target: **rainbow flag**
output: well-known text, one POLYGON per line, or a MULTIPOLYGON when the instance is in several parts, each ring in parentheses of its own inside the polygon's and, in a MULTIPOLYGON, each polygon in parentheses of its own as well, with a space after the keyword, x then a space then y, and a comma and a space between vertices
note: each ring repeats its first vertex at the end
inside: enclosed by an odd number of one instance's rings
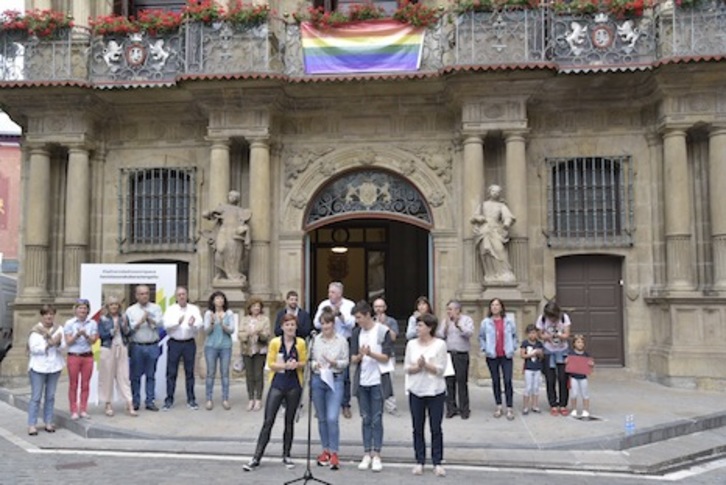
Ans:
POLYGON ((302 42, 306 74, 327 74, 375 72, 414 71, 420 68, 425 28, 416 27, 393 20, 373 20, 353 23, 338 27, 319 30, 306 21, 301 24, 302 42))

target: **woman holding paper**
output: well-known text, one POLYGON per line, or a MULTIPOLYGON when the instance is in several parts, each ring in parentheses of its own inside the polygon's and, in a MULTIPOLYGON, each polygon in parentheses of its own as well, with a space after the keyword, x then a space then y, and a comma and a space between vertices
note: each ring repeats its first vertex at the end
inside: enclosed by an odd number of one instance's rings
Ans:
POLYGON ((312 397, 315 407, 318 420, 318 428, 323 451, 316 459, 319 466, 330 466, 331 470, 339 470, 339 460, 338 456, 340 435, 339 424, 340 409, 343 398, 343 389, 344 371, 349 363, 349 349, 347 341, 335 331, 335 315, 332 307, 325 307, 320 317, 321 327, 321 334, 315 337, 310 353, 313 359, 312 366, 312 397))
POLYGON ((447 359, 447 347, 445 341, 435 337, 438 320, 433 314, 425 313, 417 317, 417 337, 407 342, 404 365, 405 371, 408 375, 409 404, 412 417, 414 445, 416 464, 412 471, 414 475, 422 475, 425 462, 425 444, 424 427, 426 414, 428 410, 432 444, 431 456, 434 467, 434 475, 445 476, 445 470, 441 464, 443 459, 443 439, 442 424, 446 394, 446 383, 444 375, 447 359))

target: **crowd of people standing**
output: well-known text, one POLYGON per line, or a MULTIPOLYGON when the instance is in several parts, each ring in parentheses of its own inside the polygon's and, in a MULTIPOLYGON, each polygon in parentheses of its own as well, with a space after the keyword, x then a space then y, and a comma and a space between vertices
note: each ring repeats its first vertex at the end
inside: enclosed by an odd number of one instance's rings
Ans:
MULTIPOLYGON (((137 416, 142 404, 141 376, 145 377, 144 409, 158 412, 155 402, 155 378, 162 328, 167 336, 166 394, 161 411, 173 408, 179 363, 184 365, 187 408, 197 410, 194 373, 198 333, 204 333, 205 381, 205 410, 214 409, 214 384, 219 368, 222 409, 230 410, 230 367, 234 340, 238 340, 246 374, 248 412, 265 411, 253 458, 243 468, 248 472, 261 465, 278 412, 284 407, 282 463, 289 468, 295 466, 291 456, 295 419, 305 384, 304 368, 310 362, 310 391, 315 410, 321 450, 316 463, 336 471, 340 466, 340 416, 351 419, 351 398, 356 396, 360 416, 363 454, 358 469, 379 472, 383 469, 384 411, 397 412, 391 377, 395 367, 394 343, 399 333, 397 321, 386 314, 387 305, 383 298, 355 303, 343 297, 343 284, 334 281, 313 317, 299 306, 297 292, 287 292, 285 306, 276 314, 274 325, 264 313, 263 301, 251 297, 239 322, 223 292, 213 292, 204 311, 189 302, 186 288, 176 288, 176 302, 164 311, 150 300, 150 288, 142 284, 135 288, 136 302, 123 312, 119 298, 108 296, 99 323, 89 317, 90 303, 80 298, 74 306, 74 316, 61 327, 55 323, 55 309, 49 304, 40 308, 40 320, 28 337, 29 373, 32 391, 28 412, 28 435, 37 435, 41 401, 46 432, 56 431, 53 419, 55 392, 63 366, 68 365, 70 419, 88 419, 89 384, 94 367, 93 344, 100 339, 99 396, 108 417, 114 416, 114 388, 130 416, 137 416), (270 370, 264 407, 265 369, 270 370)), ((475 325, 457 300, 448 301, 444 318, 436 318, 427 297, 419 297, 405 331, 407 340, 403 368, 412 428, 415 461, 413 474, 422 475, 426 461, 425 424, 428 415, 431 439, 431 459, 434 475, 445 476, 443 427, 443 417, 469 419, 471 412, 468 389, 469 362, 475 325)), ((515 420, 513 397, 513 359, 517 353, 524 361, 525 390, 522 414, 538 413, 539 375, 544 372, 551 415, 577 414, 577 398, 582 399, 582 417, 590 417, 587 372, 574 374, 567 371, 568 356, 585 357, 590 367, 594 366, 581 335, 576 336, 574 349, 569 349, 570 320, 554 301, 548 302, 535 324, 528 326, 520 345, 516 328, 501 299, 491 300, 479 331, 479 348, 484 355, 491 375, 495 409, 493 416, 515 420), (576 392, 568 410, 569 387, 576 392)))

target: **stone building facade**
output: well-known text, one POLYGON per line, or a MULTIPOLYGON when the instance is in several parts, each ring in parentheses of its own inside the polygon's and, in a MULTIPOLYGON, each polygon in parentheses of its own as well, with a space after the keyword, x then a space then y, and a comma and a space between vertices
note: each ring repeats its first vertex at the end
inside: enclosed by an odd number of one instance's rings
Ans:
MULTIPOLYGON (((238 190, 252 213, 248 287, 228 288, 238 309, 251 294, 264 298, 270 311, 280 306, 286 291, 295 288, 310 306, 323 297, 328 280, 341 279, 354 299, 386 294, 392 314, 404 321, 419 294, 429 294, 439 315, 449 299, 458 299, 477 323, 485 314, 489 298, 502 297, 520 329, 535 321, 545 300, 556 297, 572 318, 575 332, 587 334, 591 350, 601 364, 621 366, 672 386, 725 388, 726 370, 715 364, 726 356, 726 202, 720 189, 726 182, 726 73, 723 39, 709 61, 696 59, 697 52, 667 52, 660 44, 633 61, 635 54, 582 64, 585 55, 557 36, 545 58, 493 57, 464 62, 464 53, 447 51, 454 27, 444 22, 430 34, 420 73, 309 77, 295 70, 293 27, 271 27, 267 37, 286 28, 287 50, 263 69, 241 68, 234 72, 177 73, 159 80, 138 76, 112 80, 78 65, 63 79, 4 79, 0 84, 0 102, 23 128, 23 204, 20 288, 15 307, 16 350, 37 318, 38 303, 51 300, 67 311, 78 294, 80 263, 176 262, 194 300, 204 302, 214 286, 213 250, 201 235, 212 226, 201 214, 225 201, 229 190, 238 190), (517 220, 509 229, 508 253, 516 282, 484 285, 471 222, 491 184, 502 185, 507 205, 517 220), (141 206, 172 192, 178 196, 173 206, 141 206), (347 254, 329 251, 347 245, 347 254)), ((20 349, 3 361, 3 375, 23 375, 27 361, 20 349)), ((654 30, 676 15, 672 8, 648 12, 654 30)), ((474 358, 477 376, 488 376, 484 363, 474 358)), ((589 46, 597 56, 606 46, 589 46)), ((614 39, 626 50, 625 35, 614 39)))

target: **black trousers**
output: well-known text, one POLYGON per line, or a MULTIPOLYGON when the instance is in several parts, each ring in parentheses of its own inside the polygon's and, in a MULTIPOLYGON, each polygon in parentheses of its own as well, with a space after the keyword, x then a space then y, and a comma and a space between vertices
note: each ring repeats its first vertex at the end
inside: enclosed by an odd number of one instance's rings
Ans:
POLYGON ((568 375, 565 371, 565 364, 556 364, 556 368, 550 368, 545 360, 545 377, 546 381, 547 395, 550 407, 567 407, 569 398, 568 379, 568 375))
POLYGON ((470 410, 469 404, 468 381, 469 364, 470 358, 468 352, 456 352, 450 351, 453 367, 454 367, 455 375, 446 378, 447 391, 446 404, 447 413, 468 413, 470 410), (457 394, 458 396, 458 406, 457 403, 457 394))
POLYGON ((301 397, 302 391, 301 387, 284 391, 271 387, 268 392, 265 408, 264 422, 258 438, 254 459, 260 461, 269 442, 271 431, 273 427, 277 413, 283 401, 285 402, 285 408, 283 442, 283 457, 288 457, 290 454, 293 438, 295 415, 297 411, 301 397))
POLYGON ((180 359, 183 361, 186 388, 187 402, 192 403, 196 402, 195 398, 194 387, 195 381, 194 374, 194 370, 196 350, 196 343, 193 339, 185 341, 180 341, 169 339, 167 346, 168 355, 166 376, 167 378, 167 395, 165 400, 165 404, 172 405, 174 401, 175 390, 180 359))

